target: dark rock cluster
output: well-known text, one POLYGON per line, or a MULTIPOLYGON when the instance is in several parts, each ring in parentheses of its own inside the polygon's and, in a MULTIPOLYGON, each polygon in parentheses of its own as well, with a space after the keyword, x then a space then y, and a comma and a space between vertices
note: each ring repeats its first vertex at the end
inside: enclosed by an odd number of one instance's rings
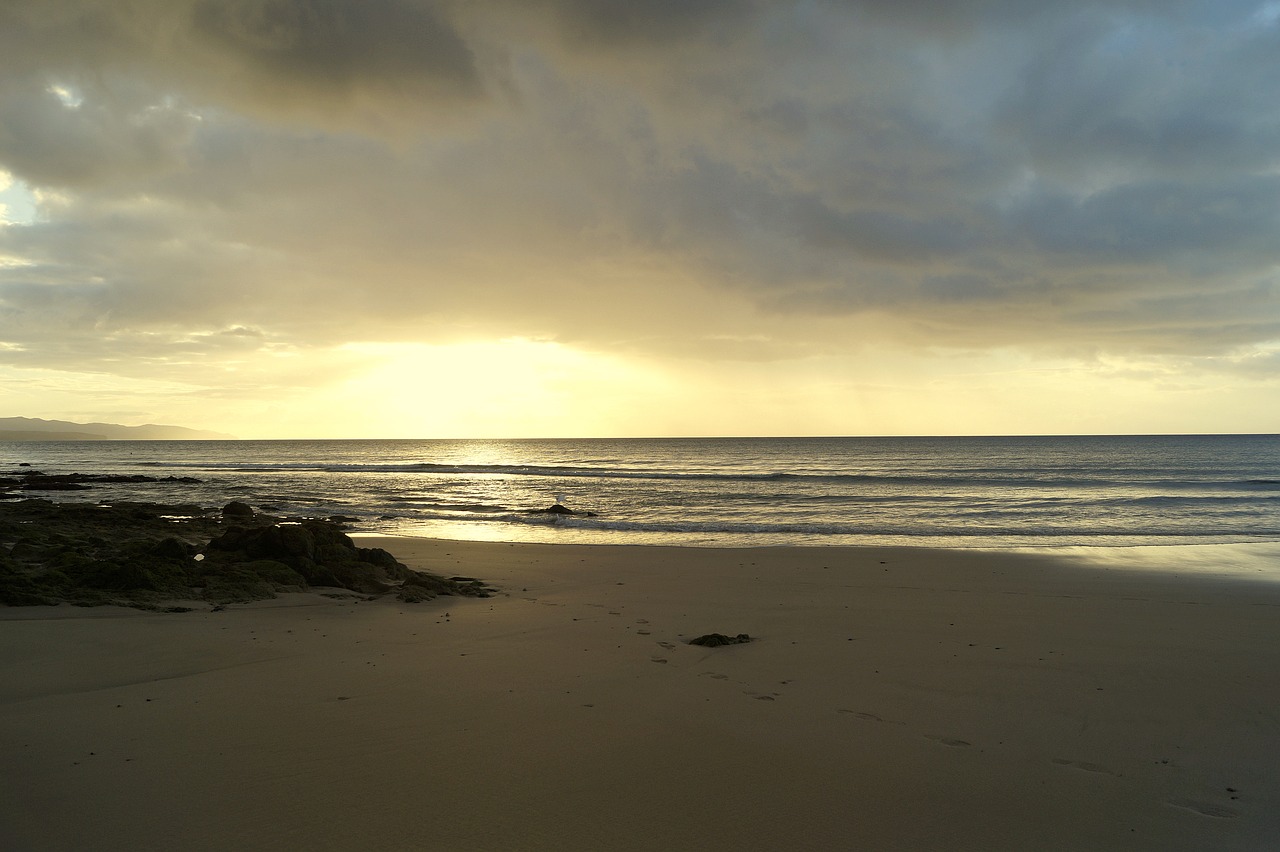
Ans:
POLYGON ((409 602, 427 600, 442 594, 487 597, 492 591, 479 581, 463 577, 445 578, 409 569, 384 550, 359 548, 331 521, 282 522, 232 504, 220 512, 189 506, 125 503, 102 505, 34 500, 0 504, 0 605, 35 605, 68 602, 82 605, 117 604, 160 609, 170 602, 199 600, 221 604, 270 598, 281 592, 330 587, 370 596, 392 593, 409 602))
POLYGON ((35 491, 57 491, 88 490, 94 483, 113 484, 166 483, 192 484, 202 482, 196 478, 171 476, 159 478, 144 475, 96 474, 73 473, 67 474, 47 474, 33 470, 0 474, 0 499, 18 499, 24 496, 24 492, 35 491))
POLYGON ((689 640, 689 644, 710 647, 716 647, 728 645, 746 643, 753 640, 748 634, 742 633, 732 637, 725 634, 717 633, 711 633, 689 640))

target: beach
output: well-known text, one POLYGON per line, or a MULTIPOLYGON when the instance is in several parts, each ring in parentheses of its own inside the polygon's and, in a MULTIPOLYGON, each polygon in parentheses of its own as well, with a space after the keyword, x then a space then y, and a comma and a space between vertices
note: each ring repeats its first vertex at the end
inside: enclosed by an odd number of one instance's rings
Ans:
POLYGON ((701 548, 530 544, 362 537, 361 546, 384 547, 411 568, 480 578, 500 590, 493 598, 442 598, 419 604, 307 593, 209 611, 152 613, 120 608, 24 607, 0 609, 0 844, 14 850, 215 849, 447 850, 542 849, 1262 850, 1280 844, 1280 585, 1238 576, 1175 573, 1045 554, 868 547, 701 548), (749 635, 753 641, 722 647, 691 646, 689 639, 712 632, 749 635))

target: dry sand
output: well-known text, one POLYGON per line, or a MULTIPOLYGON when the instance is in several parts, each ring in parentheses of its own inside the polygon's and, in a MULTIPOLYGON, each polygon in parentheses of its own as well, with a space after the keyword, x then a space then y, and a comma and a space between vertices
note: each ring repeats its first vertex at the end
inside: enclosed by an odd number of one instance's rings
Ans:
POLYGON ((364 850, 859 849, 892 850, 1260 850, 1280 847, 1280 584, 1075 567, 1066 561, 1026 555, 896 549, 703 549, 518 545, 397 539, 378 542, 414 568, 482 577, 505 591, 488 600, 441 599, 427 604, 338 601, 308 594, 219 612, 152 614, 117 609, 37 608, 0 611, 0 849, 364 850), (753 643, 712 649, 685 642, 712 631, 757 636, 753 643))

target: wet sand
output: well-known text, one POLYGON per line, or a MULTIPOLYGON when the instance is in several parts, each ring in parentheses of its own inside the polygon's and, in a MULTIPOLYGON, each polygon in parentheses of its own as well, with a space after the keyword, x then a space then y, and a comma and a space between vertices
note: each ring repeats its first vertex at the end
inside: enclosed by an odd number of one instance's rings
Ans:
POLYGON ((111 608, 40 607, 0 610, 0 844, 5 849, 449 849, 1263 850, 1280 844, 1280 585, 1235 578, 1079 566, 1065 559, 1023 554, 901 549, 705 549, 528 545, 364 538, 414 568, 481 578, 502 588, 498 597, 412 604, 300 595, 214 612, 155 614, 111 608), (708 632, 749 633, 755 641, 719 649, 686 642, 708 632))

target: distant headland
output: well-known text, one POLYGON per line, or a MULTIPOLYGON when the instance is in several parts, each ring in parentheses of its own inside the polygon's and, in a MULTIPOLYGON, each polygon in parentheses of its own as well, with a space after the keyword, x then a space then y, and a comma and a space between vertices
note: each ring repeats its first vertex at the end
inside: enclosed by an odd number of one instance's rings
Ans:
POLYGON ((151 424, 132 426, 94 422, 84 423, 21 417, 0 417, 0 441, 77 441, 100 440, 234 440, 235 436, 216 432, 192 429, 183 427, 151 424))

